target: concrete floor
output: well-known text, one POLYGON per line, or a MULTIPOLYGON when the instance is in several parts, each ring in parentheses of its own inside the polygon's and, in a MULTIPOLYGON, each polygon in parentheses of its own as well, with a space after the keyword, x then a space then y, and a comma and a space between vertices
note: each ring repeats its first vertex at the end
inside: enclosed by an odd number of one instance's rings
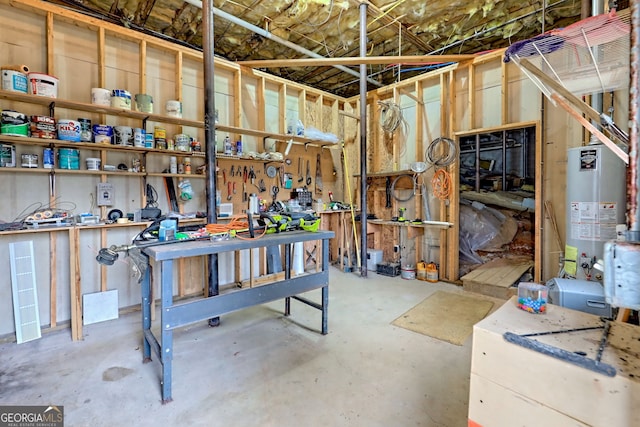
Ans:
MULTIPOLYGON (((393 320, 437 290, 464 292, 455 285, 385 277, 370 272, 367 279, 330 267, 329 334, 319 335, 320 312, 296 301, 292 301, 292 317, 282 316, 283 302, 279 301, 225 315, 219 328, 210 328, 204 323, 182 329, 174 334, 174 369, 172 387, 173 402, 161 404, 159 363, 142 364, 140 312, 127 314, 116 320, 84 326, 84 341, 71 342, 69 330, 47 333, 42 339, 22 344, 6 343, 0 345, 0 404, 41 405, 64 405, 65 426, 318 426, 416 426, 467 427, 468 393, 472 338, 468 338, 463 346, 457 346, 391 325, 393 320)), ((320 290, 308 293, 309 298, 319 301, 320 290)), ((487 298, 495 302, 494 310, 504 301, 487 298)))

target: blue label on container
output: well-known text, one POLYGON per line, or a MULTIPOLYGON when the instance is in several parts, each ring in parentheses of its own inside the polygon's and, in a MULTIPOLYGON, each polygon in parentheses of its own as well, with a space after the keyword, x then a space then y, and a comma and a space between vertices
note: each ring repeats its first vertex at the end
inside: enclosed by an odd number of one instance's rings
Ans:
POLYGON ((80 124, 78 122, 71 120, 58 120, 58 139, 63 140, 78 142, 81 140, 80 128, 80 124))
POLYGON ((13 86, 14 90, 21 92, 27 93, 28 90, 27 79, 25 75, 18 74, 14 74, 13 77, 13 86))
POLYGON ((49 148, 45 148, 43 151, 43 164, 44 168, 53 168, 54 164, 54 153, 53 149, 49 148))

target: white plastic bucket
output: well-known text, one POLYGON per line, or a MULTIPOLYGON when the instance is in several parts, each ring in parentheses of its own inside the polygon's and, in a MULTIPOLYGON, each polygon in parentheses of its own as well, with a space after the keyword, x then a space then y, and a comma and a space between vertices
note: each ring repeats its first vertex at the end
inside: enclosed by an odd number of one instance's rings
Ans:
POLYGON ((109 89, 99 88, 91 88, 91 103, 97 105, 110 106, 111 100, 111 92, 109 89))
POLYGON ((34 95, 42 96, 47 97, 56 98, 58 94, 58 85, 59 79, 54 76, 41 73, 31 72, 28 73, 28 77, 30 89, 30 93, 34 95))
POLYGON ((180 118, 182 117, 182 104, 180 101, 176 100, 168 100, 166 103, 166 112, 168 116, 170 116, 180 118))
POLYGON ((24 73, 19 71, 3 69, 1 75, 2 73, 2 89, 4 90, 17 92, 28 93, 28 86, 27 75, 24 73))
POLYGON ((124 90, 114 89, 111 94, 111 107, 115 108, 119 108, 129 110, 131 109, 131 95, 128 91, 124 90))

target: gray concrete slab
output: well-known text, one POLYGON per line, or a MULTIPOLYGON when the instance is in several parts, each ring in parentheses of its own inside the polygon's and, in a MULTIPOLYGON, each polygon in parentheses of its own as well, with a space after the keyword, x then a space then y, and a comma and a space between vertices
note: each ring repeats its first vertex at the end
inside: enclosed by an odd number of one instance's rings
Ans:
MULTIPOLYGON (((221 326, 212 329, 203 323, 181 329, 174 334, 173 402, 161 404, 159 362, 142 363, 140 312, 123 315, 118 319, 84 326, 84 341, 72 342, 68 330, 45 334, 42 339, 18 345, 13 342, 0 344, 0 404, 43 405, 64 405, 66 426, 291 426, 416 426, 465 427, 467 422, 471 337, 460 347, 391 325, 393 320, 437 290, 464 292, 456 285, 386 277, 370 272, 367 279, 331 268, 330 274, 329 333, 325 337, 320 334, 320 311, 292 300, 292 316, 286 319, 282 313, 284 302, 280 301, 243 310, 223 316, 221 326)), ((307 293, 308 298, 319 301, 320 290, 307 293)), ((494 309, 504 301, 479 296, 496 302, 494 309)))

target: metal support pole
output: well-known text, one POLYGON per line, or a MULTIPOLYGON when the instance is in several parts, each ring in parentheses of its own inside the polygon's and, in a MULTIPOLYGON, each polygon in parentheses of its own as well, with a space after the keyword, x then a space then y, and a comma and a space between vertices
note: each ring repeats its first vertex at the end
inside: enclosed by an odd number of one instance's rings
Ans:
MULTIPOLYGON (((360 64, 360 175, 361 173, 360 188, 361 199, 360 203, 361 213, 360 217, 361 233, 361 277, 367 277, 367 191, 367 177, 366 173, 367 143, 366 139, 367 133, 366 111, 367 107, 367 95, 366 64, 360 64)), ((367 51, 367 31, 366 27, 367 7, 366 1, 360 4, 360 56, 365 58, 367 51)))
POLYGON ((629 231, 626 236, 628 241, 636 242, 640 242, 640 218, 638 208, 640 202, 638 188, 640 185, 640 179, 638 173, 639 151, 639 142, 640 134, 639 130, 640 122, 640 78, 639 72, 640 64, 640 4, 635 1, 630 2, 631 16, 630 53, 630 71, 629 116, 630 129, 629 134, 629 165, 627 173, 627 204, 628 208, 627 217, 629 231))
MULTIPOLYGON (((204 121, 205 129, 206 165, 206 193, 207 219, 208 223, 217 223, 216 200, 216 155, 215 132, 215 88, 214 79, 215 75, 214 68, 214 29, 213 0, 204 0, 203 5, 203 51, 204 73, 204 106, 205 116, 204 121)), ((219 291, 218 280, 218 254, 207 255, 208 273, 208 296, 218 295, 219 291)), ((209 326, 218 326, 220 321, 218 317, 209 319, 209 326)))

